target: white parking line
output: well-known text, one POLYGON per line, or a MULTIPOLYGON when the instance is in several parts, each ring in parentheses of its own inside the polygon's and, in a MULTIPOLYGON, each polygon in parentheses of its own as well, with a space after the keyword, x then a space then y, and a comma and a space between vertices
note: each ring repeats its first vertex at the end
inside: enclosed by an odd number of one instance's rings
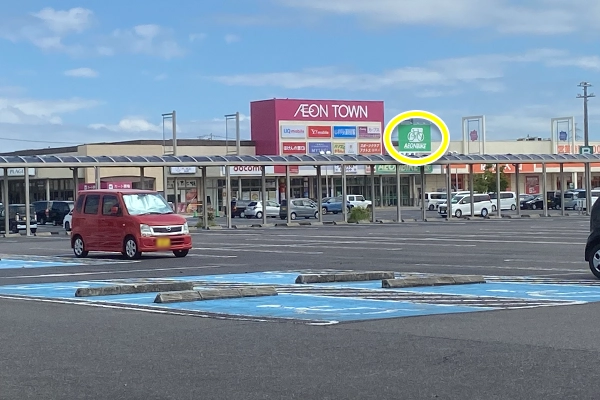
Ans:
POLYGON ((253 249, 245 248, 235 248, 231 247, 225 248, 220 248, 214 247, 216 248, 206 247, 194 247, 193 250, 218 251, 226 251, 233 252, 242 251, 251 252, 274 253, 297 254, 315 255, 319 255, 324 253, 322 252, 296 251, 284 250, 286 251, 278 250, 270 250, 251 248, 253 249))
POLYGON ((127 270, 109 271, 87 272, 61 273, 48 274, 30 275, 26 275, 2 277, 0 279, 11 279, 34 278, 62 277, 79 276, 107 275, 122 274, 127 274, 145 272, 171 271, 178 270, 214 269, 226 267, 227 266, 195 266, 193 267, 179 267, 163 268, 147 269, 127 270))

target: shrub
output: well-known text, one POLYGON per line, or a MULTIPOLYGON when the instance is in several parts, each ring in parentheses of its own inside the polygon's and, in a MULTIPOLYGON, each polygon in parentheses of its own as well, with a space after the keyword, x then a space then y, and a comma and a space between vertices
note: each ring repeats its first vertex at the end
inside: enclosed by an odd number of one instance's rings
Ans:
POLYGON ((357 207, 352 207, 348 216, 348 222, 351 223, 355 223, 361 221, 370 221, 371 219, 371 209, 369 208, 357 207))
MULTIPOLYGON (((213 221, 215 220, 214 210, 210 209, 207 212, 208 226, 214 226, 217 224, 213 221)), ((203 228, 204 226, 204 222, 203 215, 201 212, 198 217, 198 221, 196 225, 197 228, 203 228)))

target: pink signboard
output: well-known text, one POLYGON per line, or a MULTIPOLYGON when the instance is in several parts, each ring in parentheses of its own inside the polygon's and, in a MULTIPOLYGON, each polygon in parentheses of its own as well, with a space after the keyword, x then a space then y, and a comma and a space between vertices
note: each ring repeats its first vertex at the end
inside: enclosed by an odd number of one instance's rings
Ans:
MULTIPOLYGON (((381 128, 384 124, 384 101, 330 100, 275 99, 251 102, 250 106, 251 122, 251 139, 255 142, 256 155, 280 155, 282 141, 290 138, 280 133, 281 127, 287 128, 291 126, 306 129, 308 139, 334 139, 332 134, 333 126, 361 127, 358 137, 362 139, 379 139, 381 135, 381 128)), ((287 150, 286 154, 296 154, 295 150, 287 150)))

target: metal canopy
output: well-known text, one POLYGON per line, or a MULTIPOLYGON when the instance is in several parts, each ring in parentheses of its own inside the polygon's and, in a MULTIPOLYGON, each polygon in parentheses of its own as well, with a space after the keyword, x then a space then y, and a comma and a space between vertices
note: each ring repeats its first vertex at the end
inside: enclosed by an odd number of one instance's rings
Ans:
MULTIPOLYGON (((396 160, 386 155, 314 155, 254 156, 250 155, 238 156, 231 155, 227 156, 64 156, 46 155, 44 156, 0 156, 0 168, 64 168, 105 166, 110 167, 141 167, 158 166, 163 167, 176 166, 180 167, 187 166, 202 167, 252 165, 260 166, 285 165, 352 165, 399 164, 396 160)), ((462 164, 510 163, 514 164, 569 163, 579 163, 600 162, 600 154, 503 154, 481 155, 473 154, 469 155, 445 155, 435 165, 462 164)))

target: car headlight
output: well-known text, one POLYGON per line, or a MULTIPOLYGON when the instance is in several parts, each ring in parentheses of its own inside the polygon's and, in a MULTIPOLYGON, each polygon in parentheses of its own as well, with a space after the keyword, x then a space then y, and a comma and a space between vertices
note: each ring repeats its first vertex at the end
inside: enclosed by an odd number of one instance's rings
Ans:
POLYGON ((140 230, 141 236, 146 237, 151 236, 152 234, 152 232, 151 227, 145 224, 140 224, 140 230))
POLYGON ((187 222, 185 222, 183 226, 183 231, 182 229, 183 234, 189 234, 189 227, 187 222))

